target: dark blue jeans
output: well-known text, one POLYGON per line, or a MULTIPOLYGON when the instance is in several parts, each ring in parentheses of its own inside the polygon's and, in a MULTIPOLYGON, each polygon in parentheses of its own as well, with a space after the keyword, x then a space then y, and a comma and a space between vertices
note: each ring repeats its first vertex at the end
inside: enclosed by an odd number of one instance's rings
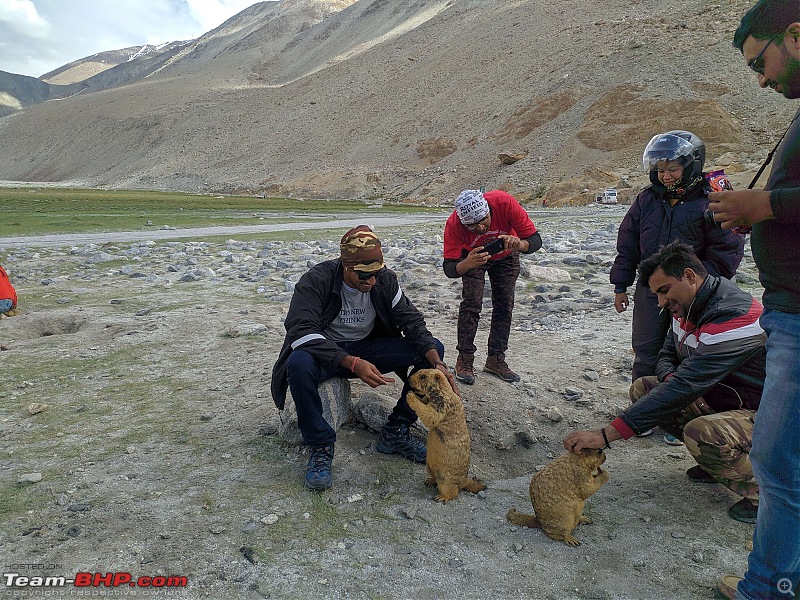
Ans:
MULTIPOLYGON (((318 362, 307 352, 299 349, 292 352, 287 361, 288 383, 296 407, 299 428, 306 444, 313 448, 335 443, 336 431, 324 420, 321 401, 317 386, 324 381, 333 377, 350 378, 356 377, 350 370, 340 366, 333 368, 318 362)), ((417 416, 407 403, 406 396, 409 390, 408 376, 419 369, 432 367, 426 357, 419 353, 402 337, 386 337, 352 342, 338 342, 339 346, 348 353, 373 363, 381 373, 394 372, 404 383, 400 397, 387 421, 389 425, 410 425, 416 421, 417 416)), ((435 338, 436 348, 441 360, 444 356, 444 345, 435 338)))
POLYGON ((647 286, 637 282, 633 298, 632 341, 632 346, 635 356, 632 371, 632 382, 643 377, 656 376, 656 366, 658 355, 663 345, 671 323, 671 314, 668 310, 661 313, 656 295, 651 292, 647 286))

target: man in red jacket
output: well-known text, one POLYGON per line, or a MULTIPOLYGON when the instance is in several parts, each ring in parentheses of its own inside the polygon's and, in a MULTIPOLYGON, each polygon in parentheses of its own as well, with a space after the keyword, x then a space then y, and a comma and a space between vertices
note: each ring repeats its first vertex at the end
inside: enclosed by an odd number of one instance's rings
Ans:
POLYGON ((476 349, 474 340, 482 307, 486 273, 490 280, 493 312, 488 343, 488 354, 484 370, 510 382, 520 381, 520 377, 508 367, 505 358, 510 332, 516 281, 519 274, 519 252, 530 254, 542 247, 541 237, 527 213, 511 194, 498 190, 483 193, 477 190, 465 190, 457 198, 454 211, 446 222, 444 233, 444 271, 448 278, 462 277, 462 300, 459 310, 457 340, 458 356, 455 369, 457 379, 469 385, 474 383, 474 356, 476 349))
POLYGON ((17 297, 16 291, 11 283, 8 275, 4 269, 0 265, 0 315, 12 316, 16 315, 17 297))

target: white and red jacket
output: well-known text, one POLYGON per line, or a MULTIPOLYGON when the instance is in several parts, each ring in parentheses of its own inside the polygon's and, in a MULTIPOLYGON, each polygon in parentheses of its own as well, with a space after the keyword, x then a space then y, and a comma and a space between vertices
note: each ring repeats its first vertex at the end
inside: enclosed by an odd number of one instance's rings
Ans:
POLYGON ((716 412, 739 409, 757 410, 763 389, 765 374, 765 353, 766 334, 758 323, 763 307, 757 300, 727 279, 708 275, 698 291, 689 313, 682 319, 673 318, 671 329, 659 354, 656 371, 661 384, 622 413, 612 424, 625 439, 649 429, 670 418, 674 417, 700 397, 716 412))

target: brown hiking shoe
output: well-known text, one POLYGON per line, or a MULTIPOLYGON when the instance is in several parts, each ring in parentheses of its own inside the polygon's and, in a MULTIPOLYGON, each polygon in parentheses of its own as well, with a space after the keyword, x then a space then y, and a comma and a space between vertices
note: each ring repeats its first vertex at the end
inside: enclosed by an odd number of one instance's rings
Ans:
POLYGON ((473 385, 475 378, 473 363, 474 365, 474 355, 465 355, 459 354, 457 358, 455 369, 456 378, 460 381, 468 385, 473 385))
POLYGON ((715 593, 715 598, 719 600, 726 600, 724 599, 734 600, 738 584, 743 578, 729 574, 724 576, 718 581, 715 593))
POLYGON ((489 372, 499 377, 506 382, 516 382, 520 381, 520 376, 511 370, 506 363, 504 354, 500 354, 488 357, 483 371, 489 372))

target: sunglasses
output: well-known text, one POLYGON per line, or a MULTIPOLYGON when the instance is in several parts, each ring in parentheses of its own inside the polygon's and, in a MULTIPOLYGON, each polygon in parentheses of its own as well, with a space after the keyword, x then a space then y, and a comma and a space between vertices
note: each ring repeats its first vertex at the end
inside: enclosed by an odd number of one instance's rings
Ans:
POLYGON ((360 281, 366 281, 373 277, 377 277, 387 270, 385 266, 376 271, 370 272, 366 272, 352 269, 357 276, 360 281))
POLYGON ((471 224, 465 226, 468 230, 473 232, 478 230, 482 227, 488 226, 489 218, 490 220, 490 215, 487 215, 485 218, 478 222, 471 224))
POLYGON ((777 37, 784 34, 784 32, 780 32, 775 34, 771 37, 758 55, 750 61, 748 63, 748 67, 757 73, 763 75, 764 71, 765 62, 763 56, 768 47, 772 44, 777 37))

